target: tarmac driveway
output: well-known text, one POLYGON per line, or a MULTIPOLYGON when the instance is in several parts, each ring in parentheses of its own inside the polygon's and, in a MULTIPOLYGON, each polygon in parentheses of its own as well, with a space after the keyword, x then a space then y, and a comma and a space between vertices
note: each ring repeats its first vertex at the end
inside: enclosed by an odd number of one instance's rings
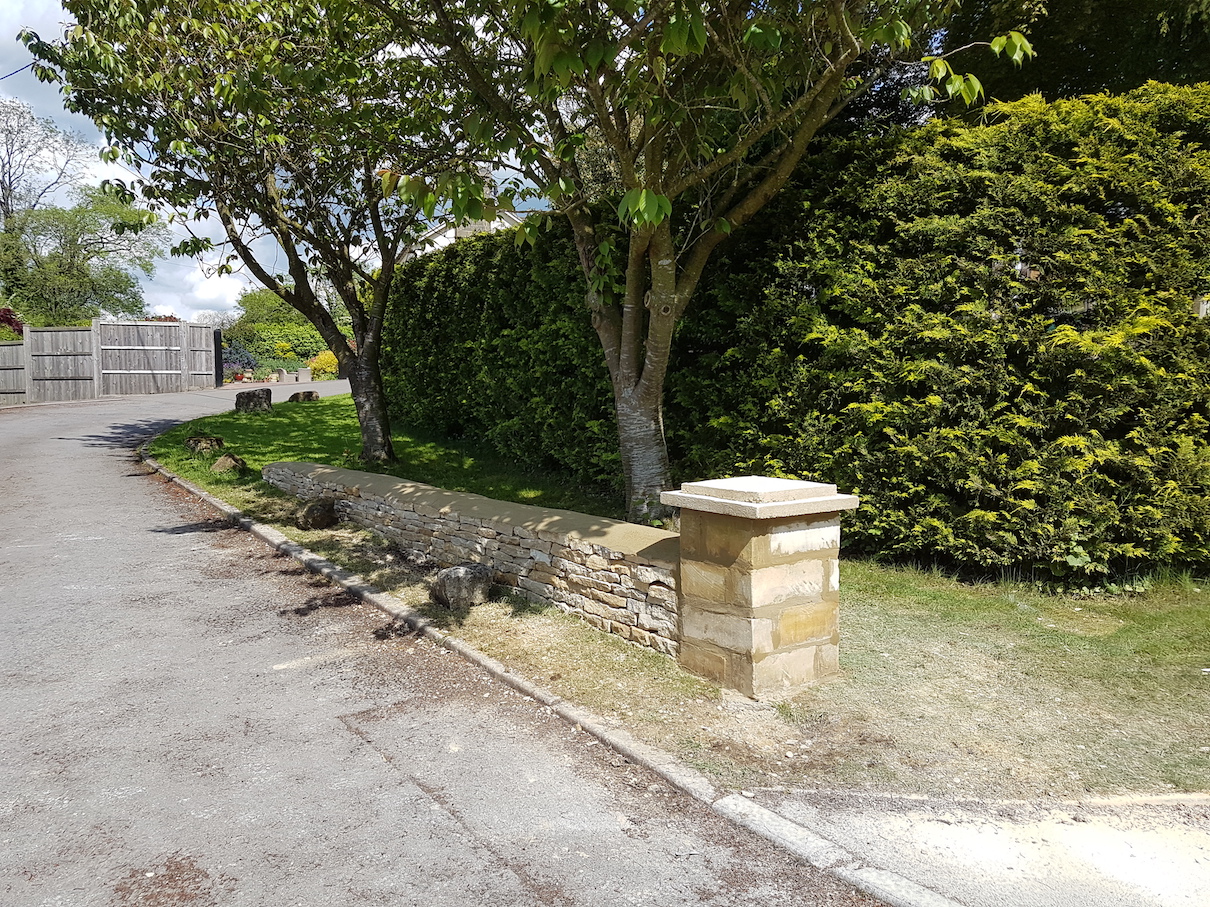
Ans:
MULTIPOLYGON (((875 902, 731 825, 464 662, 417 638, 374 635, 387 619, 317 580, 239 531, 227 528, 175 487, 147 473, 130 454, 136 441, 177 421, 230 408, 234 390, 0 409, 0 902, 6 905, 472 905, 869 905, 875 902)), ((344 389, 333 381, 314 386, 325 393, 344 389)))

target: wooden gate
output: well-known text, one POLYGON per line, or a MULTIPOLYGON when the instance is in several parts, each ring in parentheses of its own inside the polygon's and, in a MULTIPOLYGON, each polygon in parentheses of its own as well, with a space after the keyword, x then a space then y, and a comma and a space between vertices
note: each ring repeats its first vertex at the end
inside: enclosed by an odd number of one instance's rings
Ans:
POLYGON ((94 321, 91 327, 65 328, 26 328, 23 343, 0 343, 0 405, 25 402, 54 402, 89 399, 105 395, 130 395, 175 392, 216 386, 216 334, 209 326, 175 322, 139 322, 105 323, 94 321))

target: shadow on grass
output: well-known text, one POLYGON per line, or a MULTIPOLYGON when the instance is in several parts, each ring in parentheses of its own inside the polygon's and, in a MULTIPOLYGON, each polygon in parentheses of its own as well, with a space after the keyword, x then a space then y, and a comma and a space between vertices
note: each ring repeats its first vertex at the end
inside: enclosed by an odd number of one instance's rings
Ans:
MULTIPOLYGON (((558 610, 555 606, 544 602, 536 602, 520 595, 507 586, 495 585, 492 589, 490 603, 502 605, 508 609, 508 617, 519 620, 558 610)), ((470 617, 474 606, 447 607, 430 599, 415 606, 417 611, 439 628, 445 630, 461 628, 470 617)))

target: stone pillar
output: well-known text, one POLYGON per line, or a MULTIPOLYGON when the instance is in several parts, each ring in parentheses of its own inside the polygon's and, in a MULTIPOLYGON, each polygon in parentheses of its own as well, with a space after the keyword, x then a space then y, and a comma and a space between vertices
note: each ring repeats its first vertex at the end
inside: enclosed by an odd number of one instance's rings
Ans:
POLYGON ((858 507, 857 497, 838 493, 835 485, 752 476, 684 484, 680 491, 661 494, 662 503, 680 508, 680 662, 687 670, 758 699, 780 697, 838 671, 838 644, 840 512, 858 507))

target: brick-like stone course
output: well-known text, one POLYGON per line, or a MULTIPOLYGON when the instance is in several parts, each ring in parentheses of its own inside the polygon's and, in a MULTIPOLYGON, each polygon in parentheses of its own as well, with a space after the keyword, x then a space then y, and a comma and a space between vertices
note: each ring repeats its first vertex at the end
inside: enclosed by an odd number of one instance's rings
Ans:
POLYGON ((680 633, 677 594, 678 536, 662 530, 569 512, 501 502, 477 495, 456 493, 390 477, 314 464, 285 462, 269 464, 263 470, 265 481, 301 498, 332 497, 342 518, 386 537, 404 549, 421 551, 444 566, 464 562, 488 563, 496 572, 499 580, 530 599, 550 602, 599 629, 672 656, 678 655, 680 633))

